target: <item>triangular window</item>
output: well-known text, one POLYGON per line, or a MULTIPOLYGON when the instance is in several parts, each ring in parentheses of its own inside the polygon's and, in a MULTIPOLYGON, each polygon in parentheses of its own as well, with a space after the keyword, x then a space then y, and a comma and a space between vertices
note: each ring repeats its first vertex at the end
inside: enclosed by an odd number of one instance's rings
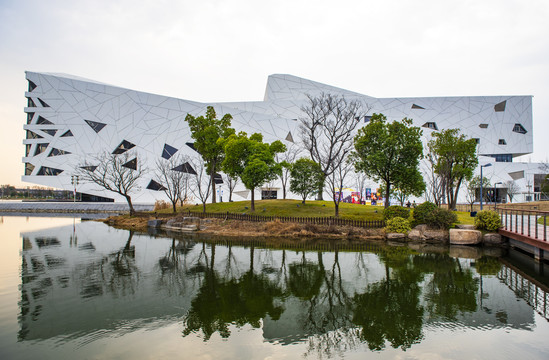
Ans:
POLYGON ((438 130, 438 128, 435 122, 426 122, 426 123, 422 125, 422 127, 427 128, 434 130, 438 130))
POLYGON ((29 139, 38 139, 43 138, 42 136, 35 133, 31 131, 27 130, 27 134, 26 138, 29 139))
POLYGON ((45 151, 49 144, 47 143, 38 143, 40 144, 36 144, 35 153, 34 151, 34 156, 35 156, 45 151))
POLYGON ((483 129, 484 129, 488 128, 488 124, 484 123, 480 123, 482 124, 479 124, 479 127, 483 129))
POLYGON ((157 182, 153 180, 152 179, 146 188, 148 188, 146 189, 157 191, 166 190, 166 188, 164 186, 157 182))
POLYGON ((290 142, 294 143, 294 140, 292 135, 291 132, 289 132, 286 137, 285 140, 289 141, 290 142))
POLYGON ((170 169, 174 171, 187 173, 195 175, 197 174, 196 172, 188 162, 185 163, 170 169))
POLYGON ((41 116, 39 116, 37 122, 36 120, 36 124, 45 125, 55 125, 52 122, 48 120, 41 116))
POLYGON ((95 171, 95 169, 99 166, 81 166, 80 168, 84 169, 86 171, 91 172, 95 171))
POLYGON ((48 130, 44 129, 39 129, 43 132, 51 136, 55 136, 55 135, 57 131, 58 130, 46 129, 48 130))
POLYGON ((46 167, 42 166, 44 167, 41 167, 37 174, 37 175, 42 176, 56 176, 63 172, 64 170, 46 167))
POLYGON ((28 113, 27 114, 27 124, 30 124, 32 121, 34 114, 34 112, 30 112, 28 113))
POLYGON ((32 92, 37 86, 35 83, 30 80, 28 80, 28 92, 32 92))
POLYGON ((71 131, 72 130, 68 130, 59 137, 72 137, 73 135, 71 131))
POLYGON ((89 120, 83 120, 97 133, 99 133, 106 125, 106 124, 89 120))
POLYGON ((164 147, 162 155, 162 157, 166 159, 169 159, 179 150, 167 144, 165 144, 164 147))
POLYGON ((515 123, 515 124, 512 131, 515 132, 523 134, 526 134, 527 132, 527 130, 519 123, 515 123))
POLYGON ((39 98, 38 97, 38 101, 41 103, 42 107, 50 107, 49 105, 39 98))
POLYGON ((32 98, 28 98, 27 97, 28 101, 27 107, 36 107, 36 105, 33 100, 32 98))
POLYGON ((52 148, 48 156, 48 157, 64 155, 71 154, 70 152, 62 150, 56 148, 52 148))
POLYGON ((27 176, 31 175, 35 167, 33 164, 29 163, 25 163, 25 175, 27 176))
POLYGON ((413 104, 411 108, 414 109, 425 109, 424 107, 414 104, 413 104))
POLYGON ((122 166, 133 170, 137 170, 137 158, 135 158, 131 160, 122 165, 122 166))
POLYGON ((128 142, 130 141, 124 140, 123 140, 112 153, 115 154, 121 154, 129 150, 134 147, 135 147, 135 144, 128 142))

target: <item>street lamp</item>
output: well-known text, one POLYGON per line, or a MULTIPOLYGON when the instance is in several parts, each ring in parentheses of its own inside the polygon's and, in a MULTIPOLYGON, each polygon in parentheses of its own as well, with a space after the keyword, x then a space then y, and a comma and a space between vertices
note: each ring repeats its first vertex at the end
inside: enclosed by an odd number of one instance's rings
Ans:
POLYGON ((480 209, 482 212, 483 208, 483 168, 492 166, 491 162, 487 164, 483 165, 480 166, 480 209))
POLYGON ((502 182, 496 182, 494 185, 494 210, 498 209, 497 208, 497 186, 498 184, 502 184, 502 182))
POLYGON ((79 183, 79 176, 77 175, 72 175, 71 178, 71 183, 74 187, 73 200, 74 203, 76 200, 76 194, 77 186, 79 183))

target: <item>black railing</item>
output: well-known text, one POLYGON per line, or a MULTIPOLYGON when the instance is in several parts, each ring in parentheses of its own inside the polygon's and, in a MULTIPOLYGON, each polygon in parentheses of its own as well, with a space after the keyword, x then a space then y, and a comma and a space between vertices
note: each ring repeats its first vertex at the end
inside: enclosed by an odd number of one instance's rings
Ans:
POLYGON ((502 229, 513 232, 517 234, 524 235, 539 240, 547 241, 547 230, 549 211, 527 210, 501 207, 496 210, 500 214, 502 229))

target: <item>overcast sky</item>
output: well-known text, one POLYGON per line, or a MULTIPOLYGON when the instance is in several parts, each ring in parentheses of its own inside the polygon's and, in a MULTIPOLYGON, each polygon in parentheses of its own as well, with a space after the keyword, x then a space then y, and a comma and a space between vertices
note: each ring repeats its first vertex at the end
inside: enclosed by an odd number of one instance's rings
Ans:
POLYGON ((546 160, 549 150, 549 0, 408 0, 272 1, 250 0, 235 1, 207 0, 182 1, 159 0, 94 0, 90 1, 34 0, 0 0, 0 158, 2 165, 0 184, 21 185, 25 115, 23 111, 27 86, 24 71, 62 72, 136 90, 205 102, 262 100, 268 74, 287 73, 377 97, 508 95, 533 95, 534 139, 534 154, 523 159, 533 161, 546 160))

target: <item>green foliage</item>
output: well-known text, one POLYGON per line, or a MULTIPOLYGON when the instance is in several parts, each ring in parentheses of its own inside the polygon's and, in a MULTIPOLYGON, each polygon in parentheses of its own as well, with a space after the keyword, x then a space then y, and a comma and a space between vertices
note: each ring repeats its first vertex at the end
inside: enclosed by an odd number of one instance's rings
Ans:
POLYGON ((387 220, 392 219, 396 217, 399 217, 404 219, 408 219, 410 214, 410 210, 401 206, 395 205, 391 206, 390 206, 383 211, 384 220, 387 220))
POLYGON ((413 225, 415 226, 421 224, 427 224, 427 221, 428 217, 437 207, 434 203, 430 202, 425 202, 421 204, 420 204, 415 208, 413 210, 413 225))
POLYGON ((477 272, 481 275, 496 275, 501 271, 502 263, 496 258, 492 257, 482 256, 481 258, 475 261, 475 265, 477 272))
POLYGON ((302 203, 305 204, 305 201, 308 196, 318 191, 319 187, 322 186, 324 178, 320 165, 312 160, 307 158, 299 158, 290 168, 290 173, 291 177, 290 184, 290 190, 295 193, 300 195, 302 198, 302 203))
MULTIPOLYGON (((213 177, 216 172, 220 170, 225 154, 223 142, 219 139, 225 139, 236 132, 230 127, 232 118, 231 114, 225 114, 221 119, 217 119, 215 109, 208 105, 205 118, 204 116, 195 117, 188 113, 185 119, 188 123, 191 131, 191 136, 194 140, 194 148, 202 157, 206 165, 206 169, 209 175, 213 177)), ((215 202, 215 182, 212 181, 212 202, 215 202)))
POLYGON ((394 121, 389 123, 383 114, 374 114, 368 124, 359 130, 354 140, 355 150, 352 157, 356 170, 363 172, 369 177, 376 181, 382 181, 385 188, 385 206, 389 207, 389 196, 392 186, 403 189, 410 194, 422 194, 425 188, 425 184, 419 171, 419 162, 423 157, 423 146, 421 140, 422 130, 418 127, 412 126, 412 120, 405 118, 401 121, 394 121))
POLYGON ((434 204, 430 202, 424 202, 416 207, 413 211, 413 220, 412 222, 414 226, 421 224, 425 224, 432 228, 445 229, 449 229, 451 225, 457 222, 458 218, 455 212, 444 208, 439 208, 434 204))
POLYGON ((500 228, 501 224, 501 220, 499 214, 492 210, 484 210, 477 212, 475 219, 475 225, 476 229, 481 230, 492 231, 496 231, 500 228))
POLYGON ((427 225, 434 228, 443 229, 450 229, 451 225, 457 222, 457 216, 454 211, 449 210, 444 208, 438 208, 438 207, 432 211, 427 217, 427 225))
POLYGON ((445 180, 447 197, 449 201, 449 208, 452 209, 456 206, 459 190, 463 181, 471 179, 474 171, 478 164, 478 158, 476 152, 477 144, 474 139, 469 139, 464 135, 459 133, 459 129, 448 129, 432 133, 433 138, 428 144, 430 156, 434 161, 434 170, 436 174, 445 180))
POLYGON ((386 221, 386 230, 390 232, 402 233, 406 233, 411 230, 411 225, 409 221, 409 220, 397 216, 386 221))
POLYGON ((282 166, 275 161, 275 155, 285 151, 287 147, 278 140, 271 143, 263 143, 263 135, 254 132, 249 138, 245 132, 241 132, 237 135, 233 134, 229 138, 218 141, 223 144, 225 151, 225 159, 222 164, 223 171, 233 177, 239 176, 246 188, 252 191, 252 211, 255 210, 254 199, 254 189, 266 182, 274 180, 282 172, 282 166))

